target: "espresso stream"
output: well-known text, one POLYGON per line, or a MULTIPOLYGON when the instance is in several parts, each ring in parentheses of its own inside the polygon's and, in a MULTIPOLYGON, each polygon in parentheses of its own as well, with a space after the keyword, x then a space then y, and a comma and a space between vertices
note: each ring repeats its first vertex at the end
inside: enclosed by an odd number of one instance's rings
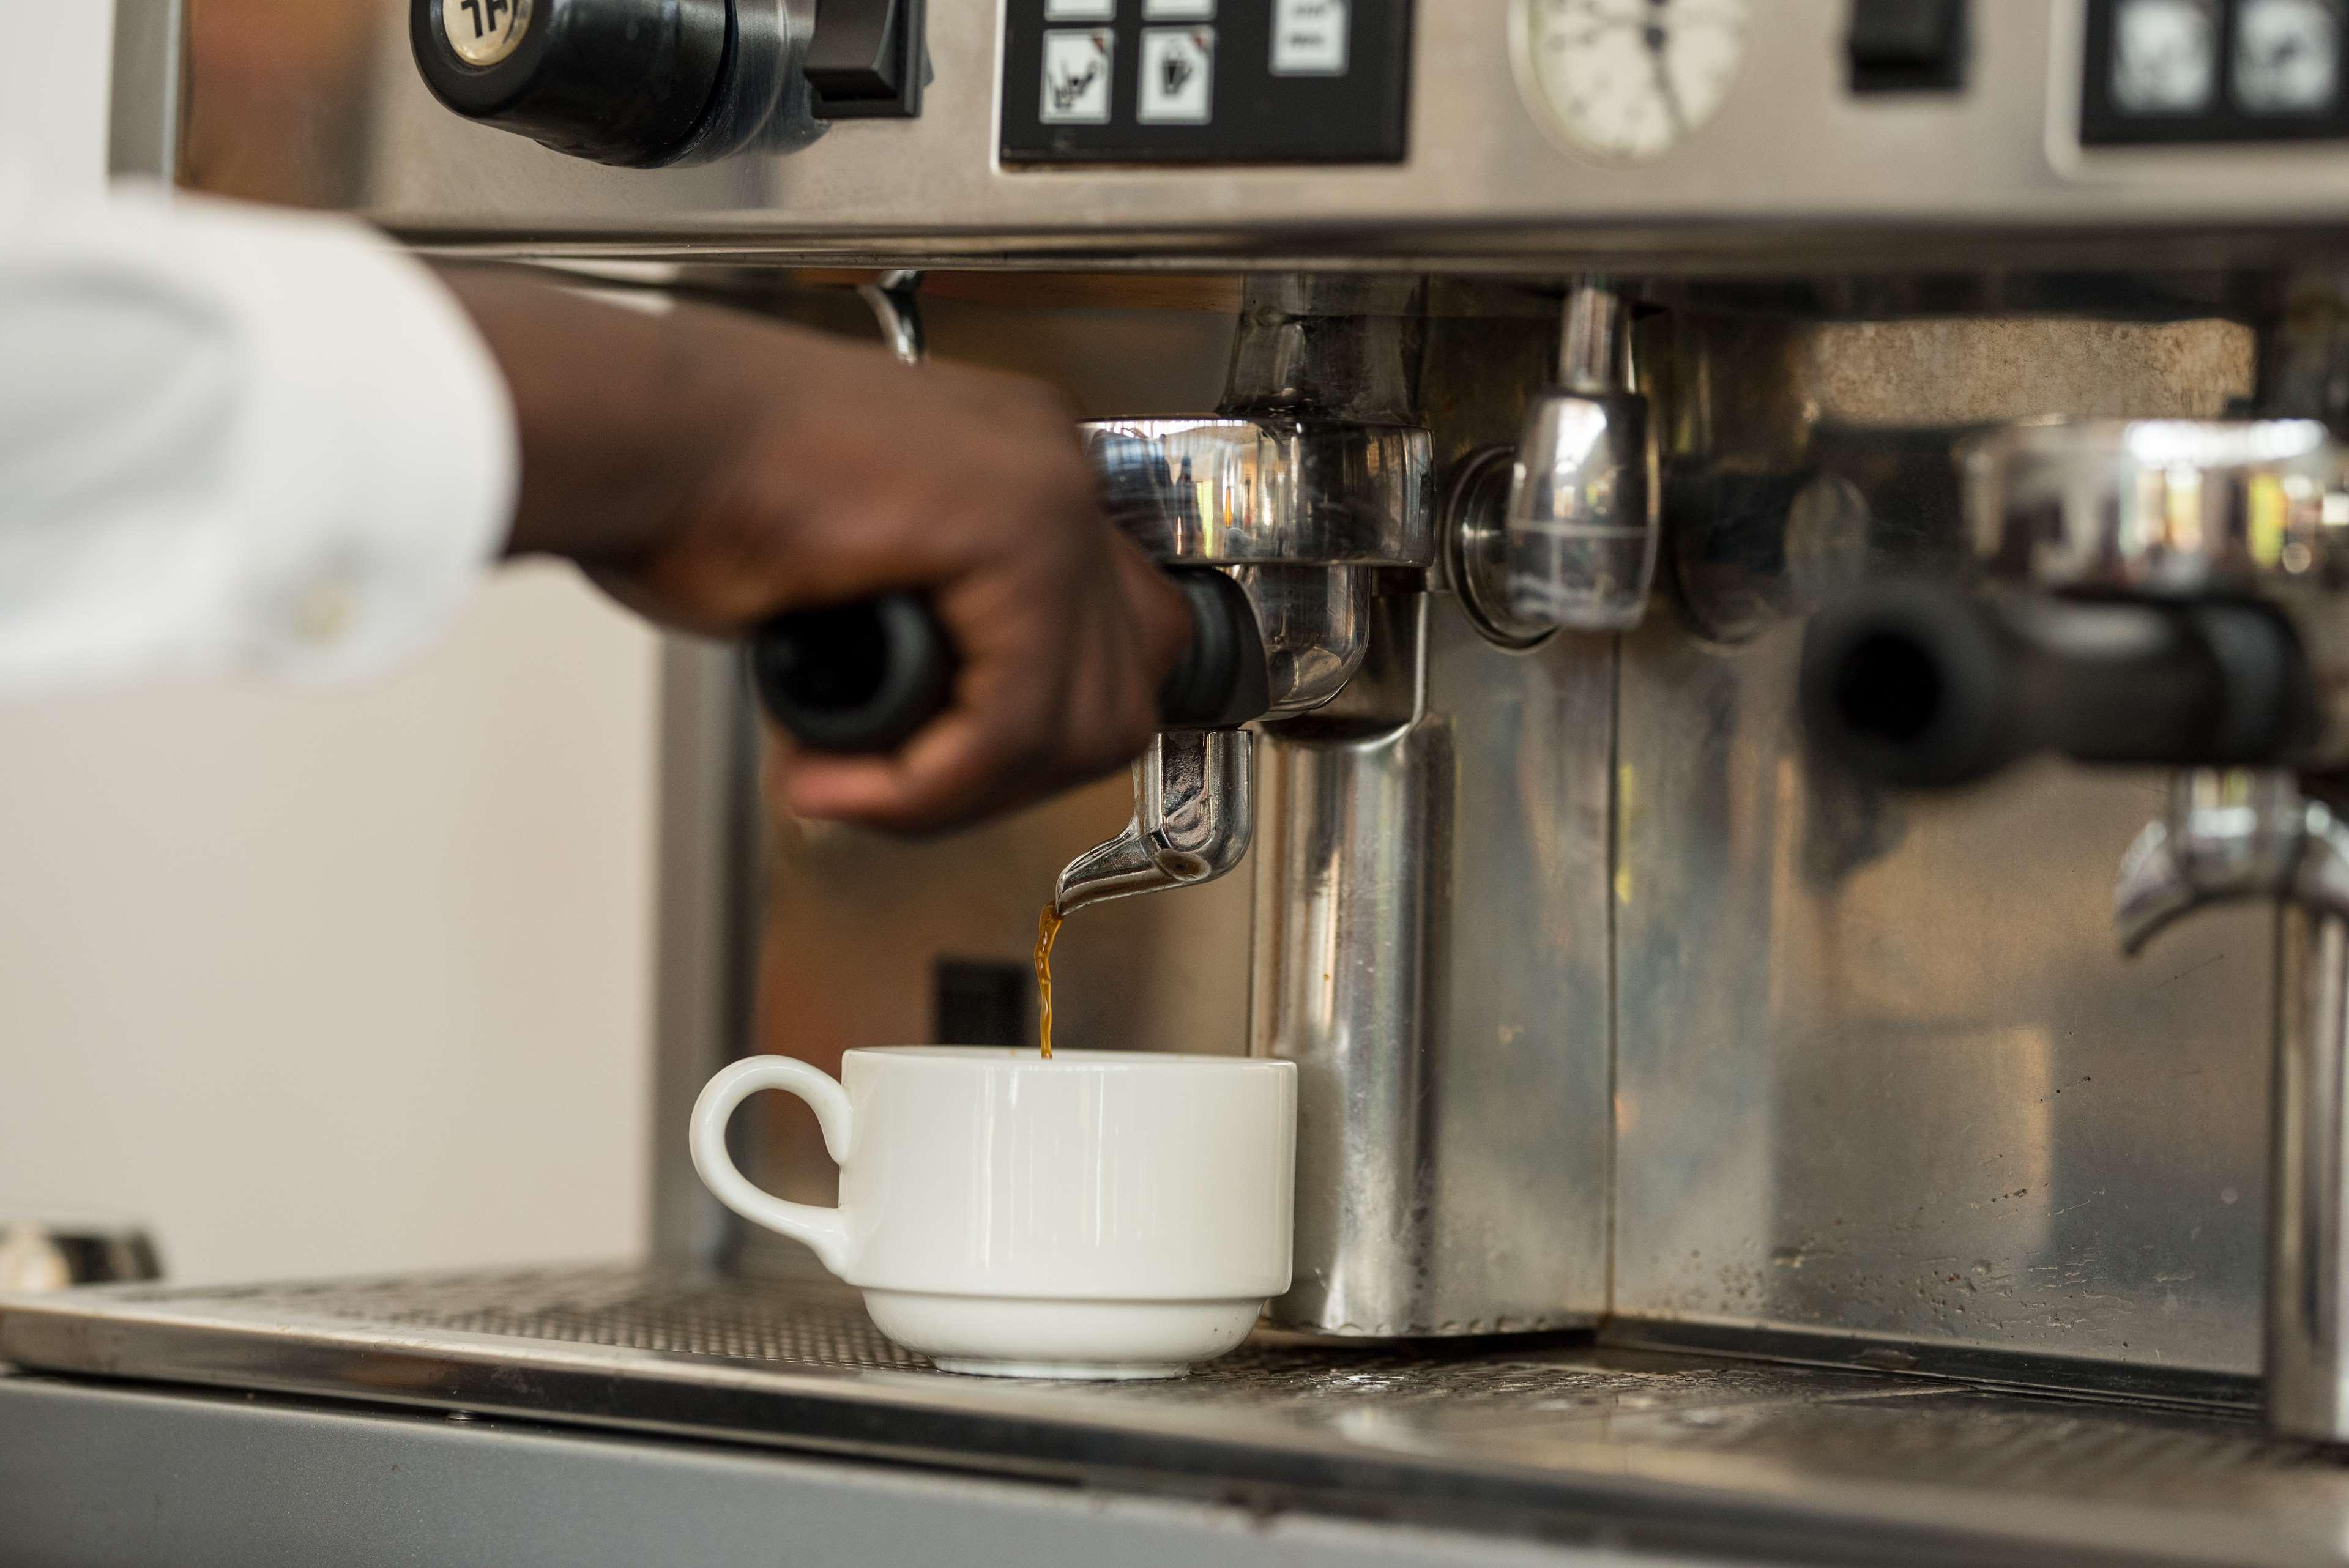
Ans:
POLYGON ((1051 951, 1063 920, 1051 904, 1044 906, 1040 921, 1038 943, 1035 951, 1035 965, 1040 997, 1040 1044, 1042 1058, 1049 1059, 1052 1057, 1053 999, 1050 963, 1051 951))

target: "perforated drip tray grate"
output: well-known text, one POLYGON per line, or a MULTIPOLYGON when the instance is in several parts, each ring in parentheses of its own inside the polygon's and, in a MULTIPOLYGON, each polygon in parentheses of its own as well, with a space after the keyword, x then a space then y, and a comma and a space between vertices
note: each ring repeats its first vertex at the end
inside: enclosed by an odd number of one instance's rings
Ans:
POLYGON ((874 1326, 854 1294, 831 1285, 801 1282, 751 1284, 711 1279, 668 1278, 614 1271, 567 1272, 326 1284, 214 1295, 266 1303, 272 1311, 313 1314, 339 1320, 810 1369, 923 1369, 926 1360, 893 1344, 874 1326))
POLYGON ((656 1272, 599 1269, 206 1290, 126 1287, 0 1303, 0 1357, 31 1369, 496 1414, 1151 1490, 1250 1495, 1271 1506, 1302 1506, 1805 1557, 2336 1563, 2349 1537, 2349 1469, 2306 1447, 2271 1441, 2248 1419, 2039 1398, 1923 1379, 1550 1342, 1345 1349, 1264 1337, 1181 1382, 1081 1385, 1022 1383, 943 1375, 877 1334, 853 1293, 825 1282, 746 1283, 656 1272))

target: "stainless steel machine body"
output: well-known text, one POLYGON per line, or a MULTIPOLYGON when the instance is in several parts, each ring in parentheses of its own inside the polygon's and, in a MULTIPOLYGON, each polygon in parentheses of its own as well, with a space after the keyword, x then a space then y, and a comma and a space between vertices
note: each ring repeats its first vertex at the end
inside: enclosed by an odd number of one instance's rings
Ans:
MULTIPOLYGON (((917 119, 843 120, 752 152, 657 170, 600 168, 454 116, 418 86, 400 6, 348 1, 373 30, 355 123, 314 192, 451 255, 537 259, 822 315, 768 269, 830 263, 925 265, 935 346, 1059 376, 1099 420, 1297 410, 1422 425, 1440 467, 1519 438, 1544 387, 1619 376, 1652 407, 1670 600, 1626 639, 1576 633, 1509 652, 1483 636, 1440 572, 1362 583, 1368 668, 1323 707, 1264 725, 1252 901, 1219 882, 1084 913, 1062 949, 1072 1032, 1164 1047, 1286 1050, 1341 1091, 1308 1119, 1298 1322, 1335 1333, 1444 1335, 1607 1319, 1676 1335, 1807 1333, 2243 1373, 2255 1367, 2261 1051, 2241 1042, 2271 991, 2267 934, 2247 916, 2193 938, 2176 975, 2148 976, 2106 950, 2099 912, 2127 787, 2045 775, 1962 804, 1888 800, 1812 769, 1791 723, 1794 649, 1806 607, 1888 558, 1966 570, 1950 445, 1968 427, 2048 414, 2213 415, 2252 389, 2251 332, 2268 280, 2349 232, 2349 161, 2306 145, 2083 145, 2092 5, 1974 6, 1961 92, 1855 93, 1847 0, 1804 0, 1745 17, 1733 83, 1712 119, 1662 155, 1633 162, 1567 145, 1525 50, 1542 20, 1504 0, 1412 6, 1402 163, 1031 161, 1009 152, 1011 46, 1037 5, 933 6, 929 87, 917 119), (1637 329, 1619 351, 1560 351, 1565 292, 1599 273, 1637 329), (1383 342, 1339 329, 1428 273, 1418 325, 1383 342)), ((928 1035, 929 957, 1014 964, 1058 864, 1106 832, 1034 820, 958 845, 885 851, 786 822, 772 838, 761 1038, 822 1058, 845 1044, 928 1035)), ((706 864, 749 859, 740 830, 696 807, 678 824, 706 864)), ((781 1111, 771 1177, 821 1189, 827 1175, 781 1111)), ((674 1074, 697 1078, 723 1045, 704 1029, 674 1074)), ((190 160, 213 123, 195 92, 190 160)), ((670 989, 708 992, 707 956, 670 989)))
MULTIPOLYGON (((2243 96, 2286 89, 2248 43, 2258 0, 1975 0, 1946 59, 1959 85, 1878 90, 1855 0, 1675 0, 1634 11, 1701 43, 1659 119, 1578 53, 1559 17, 1619 26, 1610 0, 1353 0, 1351 76, 1316 67, 1321 107, 1371 106, 1361 145, 1308 163, 1278 124, 1230 120, 1262 145, 1112 119, 1038 129, 1036 61, 1093 26, 1040 0, 930 5, 919 117, 779 124, 771 145, 657 170, 599 167, 453 116, 416 81, 403 4, 354 0, 332 136, 289 139, 205 87, 205 19, 260 0, 195 0, 181 180, 357 211, 446 259, 534 263, 633 291, 683 292, 854 331, 874 269, 920 267, 931 347, 1060 379, 1086 418, 1151 436, 1201 418, 1423 431, 1438 506, 1429 551, 1352 556, 1304 542, 1223 559, 1203 528, 1168 546, 1250 574, 1261 616, 1330 689, 1260 723, 1245 766, 1228 743, 1189 799, 1253 795, 1253 846, 1237 872, 1081 911, 1060 948, 1067 1037, 1153 1048, 1276 1051, 1306 1068, 1297 1281, 1278 1318, 1330 1338, 1444 1338, 1596 1326, 1604 1340, 2241 1405, 2263 1363, 2272 1017, 2338 928, 2250 905, 2198 918, 2132 960, 2110 935, 2112 874, 2167 779, 2042 761, 1964 795, 1913 795, 1866 781, 1816 753, 1796 717, 1805 623, 1842 593, 1891 574, 1970 586, 1980 574, 1955 454, 1971 433, 2048 418, 2208 421, 2323 400, 2349 217, 2349 108, 2251 112, 2243 96), (1518 593, 1568 524, 1616 542, 1600 593, 1518 593), (2206 77, 2146 76, 2155 22, 2211 43, 2206 77)), ((681 648, 673 662, 661 1103, 673 1110, 724 1057, 759 1045, 810 1057, 971 1027, 958 986, 1014 996, 986 1026, 1017 1038, 1025 951, 1061 867, 1126 819, 1123 780, 954 842, 903 846, 750 811, 749 732, 720 655, 681 648)), ((680 1161, 663 1160, 659 1253, 789 1273, 789 1255, 715 1228, 680 1161)), ((750 1165, 778 1189, 819 1199, 831 1176, 798 1111, 777 1108, 750 1165)), ((1283 93, 1264 9, 1222 0, 1220 71, 1283 93)), ((1140 0, 1114 0, 1104 58, 1202 46, 1144 39, 1140 0)), ((2282 1147, 2336 1172, 2340 1130, 2313 1113, 2282 1147)))

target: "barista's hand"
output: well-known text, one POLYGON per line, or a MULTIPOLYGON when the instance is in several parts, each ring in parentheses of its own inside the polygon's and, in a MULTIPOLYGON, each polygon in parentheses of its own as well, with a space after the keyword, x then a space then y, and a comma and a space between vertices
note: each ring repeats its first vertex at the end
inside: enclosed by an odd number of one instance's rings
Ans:
POLYGON ((525 480, 511 550, 567 555, 623 602, 659 623, 706 634, 735 635, 785 610, 849 603, 893 589, 926 591, 963 659, 950 708, 890 758, 792 758, 784 793, 796 812, 905 830, 944 828, 1025 803, 1123 766, 1148 743, 1159 685, 1182 652, 1189 624, 1177 592, 1102 515, 1066 404, 1044 385, 961 366, 904 367, 879 349, 693 306, 652 317, 495 274, 450 276, 503 366, 521 415, 525 480))

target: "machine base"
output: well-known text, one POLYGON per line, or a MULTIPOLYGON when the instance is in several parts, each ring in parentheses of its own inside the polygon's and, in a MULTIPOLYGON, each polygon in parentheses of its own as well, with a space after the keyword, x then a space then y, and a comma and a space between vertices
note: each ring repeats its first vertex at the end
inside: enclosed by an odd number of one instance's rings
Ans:
MULTIPOLYGON (((1342 1347, 1263 1336, 1177 1382, 1045 1385, 947 1376, 880 1336, 847 1287, 609 1269, 218 1290, 111 1287, 0 1303, 0 1357, 51 1376, 0 1378, 0 1386, 107 1392, 106 1378, 239 1391, 242 1412, 393 1425, 425 1411, 530 1422, 554 1440, 761 1451, 778 1467, 825 1457, 889 1461, 882 1474, 989 1476, 1197 1507, 1238 1505, 1264 1517, 1376 1520, 1399 1541, 1413 1528, 1516 1541, 1526 1563, 1567 1560, 1572 1544, 1806 1561, 2329 1564, 2349 1535, 2349 1470, 2323 1449, 2271 1439, 2245 1412, 2037 1396, 1941 1378, 1636 1350, 1557 1338, 1342 1347)), ((182 1401, 198 1396, 119 1386, 125 1400, 182 1401)))

